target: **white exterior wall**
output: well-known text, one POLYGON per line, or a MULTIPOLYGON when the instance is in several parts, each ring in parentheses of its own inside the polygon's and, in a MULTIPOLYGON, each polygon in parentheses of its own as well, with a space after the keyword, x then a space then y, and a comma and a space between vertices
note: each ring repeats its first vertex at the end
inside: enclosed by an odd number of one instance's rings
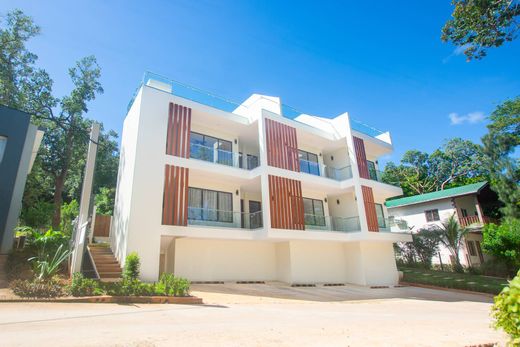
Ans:
POLYGON ((279 98, 254 96, 234 114, 224 112, 144 86, 138 94, 124 123, 114 218, 110 239, 112 248, 121 265, 130 252, 137 252, 141 259, 141 280, 157 281, 160 269, 197 281, 276 281, 310 283, 321 282, 340 283, 349 282, 363 285, 382 284, 395 284, 397 275, 392 247, 392 243, 409 237, 385 233, 371 233, 367 230, 362 199, 355 199, 354 191, 359 198, 362 183, 371 186, 381 199, 390 194, 399 194, 402 190, 377 182, 359 180, 347 114, 342 115, 317 128, 280 117, 279 98), (235 228, 202 225, 185 227, 162 225, 162 211, 164 168, 166 164, 188 167, 190 171, 189 186, 232 193, 235 216, 240 216, 240 199, 244 199, 245 213, 249 212, 248 201, 262 201, 264 228, 254 230, 240 229, 240 219, 235 220, 235 228), (360 217, 361 229, 358 233, 345 233, 316 231, 276 230, 270 228, 268 174, 281 176, 302 181, 303 196, 324 201, 325 216, 360 217), (260 167, 250 171, 198 160, 173 157, 165 154, 168 102, 180 103, 192 109, 192 131, 231 141, 234 153, 240 152, 259 155, 260 167), (264 135, 264 121, 266 116, 288 124, 304 135, 305 141, 299 141, 299 148, 317 154, 321 164, 337 167, 353 166, 354 179, 339 182, 329 179, 267 166, 266 145, 264 135), (251 143, 251 126, 258 128, 258 147, 251 143), (342 143, 344 147, 329 152, 322 150, 333 140, 336 146, 342 143), (247 138, 237 130, 248 128, 247 138), (197 119, 198 115, 204 115, 208 121, 197 119), (334 160, 327 164, 332 153, 334 160), (220 119, 217 129, 215 119, 220 119))
MULTIPOLYGON (((442 199, 428 202, 404 206, 388 208, 388 212, 390 216, 395 216, 396 219, 401 219, 406 221, 413 232, 417 232, 422 229, 437 226, 441 226, 441 222, 445 221, 452 215, 458 216, 457 209, 465 208, 467 209, 469 215, 474 215, 476 211, 475 200, 475 195, 469 195, 455 198, 456 210, 453 206, 452 198, 442 199), (425 211, 438 209, 439 213, 440 221, 427 223, 426 218, 425 211)), ((463 243, 459 251, 459 257, 462 265, 467 266, 480 264, 480 259, 478 255, 474 257, 470 256, 465 243, 463 243), (468 261, 468 255, 470 257, 471 265, 468 261)), ((434 256, 432 260, 433 264, 451 264, 451 252, 443 245, 439 244, 439 255, 434 256)), ((466 238, 468 240, 476 240, 482 243, 482 235, 479 233, 472 233, 470 232, 466 238)), ((485 260, 490 258, 484 255, 485 260)))

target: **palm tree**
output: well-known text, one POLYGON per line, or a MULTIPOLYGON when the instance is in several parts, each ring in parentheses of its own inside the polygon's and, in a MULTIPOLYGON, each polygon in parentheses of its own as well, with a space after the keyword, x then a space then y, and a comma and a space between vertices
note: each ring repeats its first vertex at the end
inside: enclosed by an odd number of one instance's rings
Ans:
POLYGON ((466 228, 461 228, 454 213, 438 227, 439 238, 441 243, 448 249, 453 257, 454 257, 456 262, 455 269, 456 272, 462 272, 463 268, 460 262, 459 251, 465 237, 470 230, 466 228))

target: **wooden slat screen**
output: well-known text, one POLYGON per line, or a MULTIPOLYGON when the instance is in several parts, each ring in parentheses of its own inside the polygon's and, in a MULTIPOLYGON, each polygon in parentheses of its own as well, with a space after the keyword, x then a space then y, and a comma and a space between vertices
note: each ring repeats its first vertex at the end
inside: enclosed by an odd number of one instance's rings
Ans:
POLYGON ((271 227, 280 229, 305 230, 304 215, 304 210, 301 183, 300 181, 290 179, 271 175, 269 175, 270 212, 271 214, 271 227))
POLYGON ((266 133, 267 153, 268 165, 280 168, 298 172, 300 171, 297 140, 296 129, 287 125, 274 121, 270 119, 266 119, 266 133))
POLYGON ((165 165, 165 176, 163 202, 162 225, 171 225, 186 226, 187 224, 188 210, 188 196, 189 174, 189 169, 177 166, 165 165))
POLYGON ((379 231, 379 226, 373 194, 372 188, 364 186, 361 186, 363 195, 363 199, 365 208, 365 212, 368 226, 368 231, 377 232, 379 231))
POLYGON ((185 158, 189 158, 190 152, 191 113, 192 109, 178 104, 170 103, 169 106, 167 130, 166 155, 167 154, 185 158))
POLYGON ((365 147, 363 139, 357 138, 358 137, 353 137, 357 163, 359 171, 359 174, 361 178, 369 179, 370 178, 369 173, 366 155, 365 147))

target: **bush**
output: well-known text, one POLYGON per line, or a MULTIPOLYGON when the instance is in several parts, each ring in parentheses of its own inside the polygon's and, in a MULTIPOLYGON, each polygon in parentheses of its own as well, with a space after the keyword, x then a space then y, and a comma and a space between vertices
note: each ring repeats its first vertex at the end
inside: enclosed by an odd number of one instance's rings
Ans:
POLYGON ((491 259, 486 261, 480 265, 480 270, 484 276, 490 276, 506 278, 510 277, 510 273, 509 266, 503 260, 495 259, 491 259))
POLYGON ((35 265, 35 272, 38 280, 46 280, 54 276, 60 269, 60 267, 68 258, 71 253, 72 252, 61 244, 52 256, 48 254, 40 254, 27 260, 34 261, 35 265))
POLYGON ((94 296, 101 295, 104 293, 98 281, 90 278, 85 278, 81 273, 77 272, 73 274, 71 283, 68 288, 68 292, 73 296, 77 297, 84 296, 94 296))
POLYGON ((188 296, 190 288, 190 283, 187 279, 176 277, 170 273, 163 273, 160 279, 159 283, 156 284, 156 293, 160 295, 173 296, 188 296))
POLYGON ((136 280, 139 278, 140 268, 140 260, 138 254, 135 252, 131 252, 126 258, 123 273, 123 278, 129 280, 136 280))
POLYGON ((57 279, 52 279, 48 281, 43 281, 36 279, 32 280, 15 280, 11 282, 10 287, 14 294, 24 298, 53 298, 63 296, 64 292, 62 286, 57 279))
POLYGON ((495 327, 503 329, 511 338, 511 345, 515 346, 520 345, 520 270, 517 275, 513 280, 509 282, 509 286, 504 288, 502 292, 497 296, 495 298, 495 303, 492 309, 495 322, 495 327))
POLYGON ((516 271, 520 266, 520 220, 514 219, 505 221, 500 225, 491 224, 485 225, 483 232, 483 237, 482 246, 484 251, 492 255, 496 258, 503 261, 508 265, 511 275, 514 275, 516 271))

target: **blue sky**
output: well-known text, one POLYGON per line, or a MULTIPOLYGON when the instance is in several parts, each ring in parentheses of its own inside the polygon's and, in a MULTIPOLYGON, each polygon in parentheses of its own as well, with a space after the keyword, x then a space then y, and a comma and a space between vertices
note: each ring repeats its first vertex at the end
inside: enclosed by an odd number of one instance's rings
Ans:
POLYGON ((355 1, 321 2, 259 1, 40 1, 3 0, 0 6, 2 15, 14 8, 20 8, 32 17, 42 28, 42 35, 32 40, 28 46, 39 56, 38 64, 49 72, 55 81, 55 92, 60 97, 72 88, 66 70, 83 56, 94 54, 102 68, 102 82, 105 92, 91 104, 89 117, 103 122, 106 127, 120 132, 128 103, 144 72, 150 70, 239 102, 253 93, 281 96, 283 102, 307 113, 330 117, 348 111, 352 117, 383 130, 391 130, 396 151, 388 160, 398 161, 407 149, 430 151, 440 146, 445 139, 458 136, 476 141, 485 133, 486 116, 503 100, 520 95, 520 39, 501 48, 492 50, 484 60, 468 63, 455 47, 440 42, 440 29, 451 14, 451 0, 409 1, 355 1))

